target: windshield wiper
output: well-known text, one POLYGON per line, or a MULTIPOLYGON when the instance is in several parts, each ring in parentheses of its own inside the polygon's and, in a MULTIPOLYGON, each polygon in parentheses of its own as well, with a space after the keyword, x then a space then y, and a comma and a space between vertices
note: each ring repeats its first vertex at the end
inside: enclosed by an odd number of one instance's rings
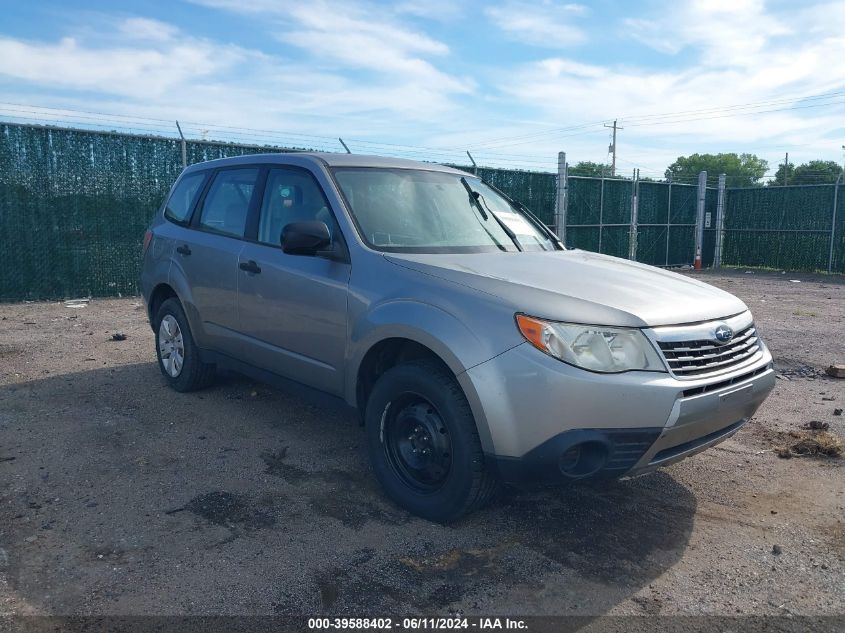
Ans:
POLYGON ((475 216, 477 220, 483 229, 500 250, 507 251, 504 245, 500 243, 487 227, 485 223, 488 219, 487 213, 485 211, 474 196, 474 192, 463 177, 460 180, 466 189, 469 197, 470 205, 478 210, 485 222, 482 222, 475 216))
POLYGON ((488 221, 488 212, 496 221, 511 240, 519 251, 524 250, 512 229, 508 226, 490 209, 482 195, 472 189, 465 177, 461 177, 461 181, 470 196, 471 201, 478 210, 484 219, 488 221))
POLYGON ((471 187, 465 177, 461 177, 460 181, 463 185, 467 191, 471 204, 476 207, 483 218, 486 222, 489 219, 487 214, 483 207, 481 206, 476 197, 476 193, 471 187))

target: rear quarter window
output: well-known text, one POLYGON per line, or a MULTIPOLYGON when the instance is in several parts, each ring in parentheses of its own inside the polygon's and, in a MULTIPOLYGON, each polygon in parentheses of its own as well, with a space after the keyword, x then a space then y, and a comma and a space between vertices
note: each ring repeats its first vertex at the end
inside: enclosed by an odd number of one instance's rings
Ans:
POLYGON ((188 175, 180 179, 167 202, 164 213, 167 218, 178 223, 187 223, 195 203, 206 177, 206 173, 201 172, 188 175))

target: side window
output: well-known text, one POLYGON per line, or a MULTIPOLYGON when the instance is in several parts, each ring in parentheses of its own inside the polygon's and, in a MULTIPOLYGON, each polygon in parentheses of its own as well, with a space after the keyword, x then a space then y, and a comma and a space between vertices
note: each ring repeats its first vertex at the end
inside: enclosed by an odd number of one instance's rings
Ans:
POLYGON ((282 229, 290 222, 321 221, 326 223, 331 233, 335 231, 335 222, 321 187, 310 173, 291 169, 275 168, 269 172, 261 210, 258 237, 259 242, 279 246, 282 229))
POLYGON ((178 183, 169 199, 165 208, 165 216, 168 218, 177 222, 187 222, 197 197, 201 189, 206 177, 206 173, 202 172, 198 172, 184 177, 178 183))
POLYGON ((243 237, 248 209, 259 172, 258 168, 222 170, 218 172, 204 200, 199 223, 201 227, 217 232, 237 237, 243 237))

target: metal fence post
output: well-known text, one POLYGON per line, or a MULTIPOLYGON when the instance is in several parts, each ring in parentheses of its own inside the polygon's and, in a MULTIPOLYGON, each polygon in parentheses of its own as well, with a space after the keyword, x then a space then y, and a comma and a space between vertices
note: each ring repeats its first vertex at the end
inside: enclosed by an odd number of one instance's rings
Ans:
POLYGON ((671 218, 672 196, 672 173, 670 170, 668 180, 668 195, 667 204, 666 227, 665 261, 664 265, 668 267, 669 265, 669 257, 671 234, 670 227, 671 229, 671 218))
POLYGON ((698 188, 698 195, 695 234, 695 243, 694 266, 694 270, 700 270, 702 264, 701 259, 703 240, 704 220, 706 192, 707 174, 706 170, 699 173, 698 188))
POLYGON ((638 182, 639 169, 633 170, 632 183, 631 213, 629 235, 629 249, 628 260, 636 260, 637 255, 638 221, 638 182))
POLYGON ((178 131, 180 135, 181 141, 181 151, 182 165, 183 169, 187 167, 187 162, 186 141, 179 123, 177 119, 176 123, 178 131))
POLYGON ((557 192, 555 206, 555 231, 560 241, 566 244, 566 222, 567 182, 567 173, 566 156, 565 152, 558 152, 557 192))
POLYGON ((840 183, 845 177, 845 172, 839 174, 839 176, 834 184, 834 191, 830 238, 828 265, 827 269, 828 273, 832 272, 834 249, 834 241, 835 237, 836 221, 838 202, 838 196, 840 183))
POLYGON ((605 187, 604 168, 602 168, 602 172, 600 186, 600 199, 599 218, 598 252, 602 254, 603 228, 603 213, 604 195, 605 187))
POLYGON ((721 265, 722 246, 724 237, 724 219, 725 207, 726 185, 726 174, 720 174, 718 182, 717 204, 715 228, 716 232, 714 251, 713 268, 719 268, 721 265))
POLYGON ((477 175, 478 171, 478 170, 476 162, 468 150, 467 149, 466 153, 470 160, 472 164, 473 170, 473 174, 477 175))

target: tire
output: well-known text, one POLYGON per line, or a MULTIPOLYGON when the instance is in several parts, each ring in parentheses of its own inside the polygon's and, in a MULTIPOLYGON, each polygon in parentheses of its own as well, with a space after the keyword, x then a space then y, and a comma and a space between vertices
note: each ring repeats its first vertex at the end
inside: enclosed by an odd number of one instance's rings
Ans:
POLYGON ((185 313, 178 299, 170 298, 163 302, 156 315, 155 321, 156 351, 159 369, 170 387, 180 392, 189 392, 207 387, 214 381, 216 368, 214 364, 203 363, 200 358, 199 350, 194 341, 185 313), (181 349, 181 362, 178 362, 179 355, 181 349))
POLYGON ((486 464, 473 415, 463 392, 453 376, 438 363, 424 360, 399 365, 388 370, 378 379, 368 400, 365 413, 366 434, 371 462, 376 476, 390 499, 413 514, 438 523, 450 522, 485 505, 494 495, 498 486, 497 478, 486 464))

